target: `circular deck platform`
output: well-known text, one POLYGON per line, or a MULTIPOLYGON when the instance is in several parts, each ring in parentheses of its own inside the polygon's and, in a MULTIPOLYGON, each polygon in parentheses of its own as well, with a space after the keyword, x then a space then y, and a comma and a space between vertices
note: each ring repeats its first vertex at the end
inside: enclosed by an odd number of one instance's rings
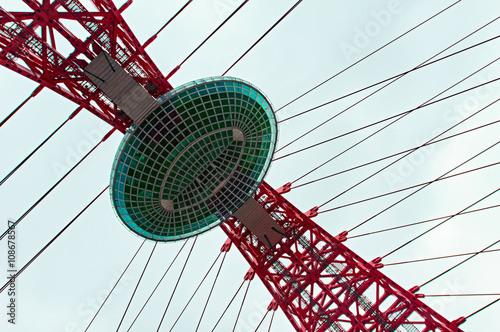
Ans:
POLYGON ((261 92, 249 83, 235 78, 225 77, 215 77, 195 81, 178 87, 160 98, 161 106, 154 110, 140 123, 133 125, 122 141, 115 158, 111 178, 111 197, 117 215, 130 230, 143 237, 157 241, 174 241, 196 235, 212 228, 228 218, 249 199, 261 182, 269 166, 275 147, 277 135, 276 121, 271 104, 261 92))

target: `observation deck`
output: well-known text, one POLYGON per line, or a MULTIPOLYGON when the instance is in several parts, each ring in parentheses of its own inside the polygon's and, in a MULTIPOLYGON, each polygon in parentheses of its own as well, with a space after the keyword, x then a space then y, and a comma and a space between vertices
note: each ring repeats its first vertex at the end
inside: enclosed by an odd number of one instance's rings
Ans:
POLYGON ((214 77, 194 81, 170 91, 158 99, 159 105, 139 122, 132 125, 121 142, 114 161, 111 177, 111 198, 118 217, 131 231, 142 237, 156 241, 175 241, 196 235, 212 228, 230 217, 250 199, 266 174, 276 145, 277 133, 276 119, 270 102, 256 87, 242 80, 229 77, 214 77))

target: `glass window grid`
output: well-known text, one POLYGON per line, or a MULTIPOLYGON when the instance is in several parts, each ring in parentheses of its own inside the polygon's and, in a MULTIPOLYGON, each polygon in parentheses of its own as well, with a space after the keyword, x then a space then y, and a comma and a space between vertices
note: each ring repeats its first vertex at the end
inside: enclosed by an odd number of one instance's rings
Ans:
MULTIPOLYGON (((194 91, 179 93, 179 98, 174 95, 161 106, 162 111, 158 112, 157 116, 149 116, 144 128, 153 129, 153 123, 158 122, 160 116, 165 116, 167 110, 182 106, 188 103, 191 108, 183 111, 195 111, 199 114, 188 114, 188 117, 183 117, 183 123, 177 126, 181 134, 193 128, 195 136, 199 136, 204 133, 216 130, 222 120, 224 126, 241 128, 251 147, 242 149, 240 167, 243 176, 239 178, 233 177, 226 184, 210 201, 205 202, 200 209, 204 218, 194 223, 182 221, 174 223, 174 229, 167 228, 165 221, 175 219, 176 216, 190 219, 199 218, 200 214, 190 208, 187 214, 174 213, 174 216, 165 219, 153 229, 147 228, 151 233, 138 230, 137 221, 130 221, 128 226, 133 227, 136 233, 149 233, 148 238, 159 240, 180 239, 184 235, 176 232, 192 231, 193 235, 212 227, 221 222, 215 218, 229 217, 248 197, 259 184, 254 182, 256 178, 261 180, 270 161, 262 158, 256 158, 255 152, 261 149, 270 149, 271 153, 264 153, 269 156, 274 150, 276 135, 276 122, 271 108, 263 96, 253 88, 238 82, 218 82, 214 99, 214 88, 209 85, 214 79, 209 79, 194 91), (258 99, 253 101, 247 98, 233 99, 237 95, 229 91, 233 91, 258 99), (260 121, 249 121, 249 115, 261 113, 260 121), (214 204, 221 207, 222 212, 208 213, 214 204), (229 113, 229 122, 216 112, 215 107, 224 113, 229 113), (254 143, 250 137, 269 137, 254 143), (203 100, 197 104, 192 100, 201 99, 203 100), (233 100, 220 100, 221 96, 233 100), (230 199, 227 194, 235 197, 230 199), (155 238, 155 232, 159 232, 155 238), (211 98, 202 99, 207 96, 211 98), (168 236, 163 235, 167 232, 168 236)), ((156 188, 160 174, 157 161, 161 155, 173 150, 173 146, 163 145, 158 145, 153 149, 147 148, 155 138, 148 134, 140 137, 148 137, 146 144, 138 147, 149 153, 144 159, 138 160, 130 152, 127 156, 125 149, 125 138, 120 147, 114 164, 119 164, 127 162, 131 165, 145 163, 140 169, 134 172, 128 171, 131 175, 137 172, 140 179, 136 181, 132 181, 133 185, 140 186, 142 190, 129 190, 130 193, 142 193, 141 207, 149 201, 145 198, 153 198, 159 196, 151 194, 147 189, 156 188)), ((123 167, 116 170, 121 173, 113 189, 117 190, 127 184, 123 175, 127 168, 123 167)), ((124 202, 120 201, 116 205, 121 207, 120 211, 126 210, 124 202)), ((138 145, 131 140, 133 149, 137 149, 138 145)), ((113 171, 112 179, 118 178, 113 171)), ((188 146, 185 142, 177 146, 188 146)), ((140 203, 137 199, 130 201, 140 203)), ((160 172, 166 169, 161 166, 160 172)), ((173 140, 166 140, 167 144, 173 140)), ((228 81, 227 77, 221 80, 228 81)))

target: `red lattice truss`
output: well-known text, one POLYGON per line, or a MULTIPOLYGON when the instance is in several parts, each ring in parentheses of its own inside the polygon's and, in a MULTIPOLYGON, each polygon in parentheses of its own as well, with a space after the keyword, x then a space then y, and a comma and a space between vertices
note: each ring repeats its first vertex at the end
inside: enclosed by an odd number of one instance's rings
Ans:
MULTIPOLYGON (((264 182, 257 191, 255 198, 281 226, 289 235, 272 249, 268 248, 234 218, 223 224, 222 228, 250 264, 275 299, 270 308, 280 307, 297 331, 461 331, 457 326, 463 322, 463 317, 451 323, 420 301, 418 295, 399 286, 378 270, 382 265, 378 262, 366 262, 341 243, 346 238, 331 236, 264 182)), ((118 109, 84 74, 84 67, 103 50, 107 52, 156 98, 173 88, 153 62, 123 19, 121 13, 131 4, 129 0, 118 10, 110 0, 91 0, 95 7, 94 11, 89 11, 77 0, 23 1, 32 11, 22 12, 10 12, 0 7, 0 64, 75 102, 122 132, 131 124, 131 120, 118 109), (63 56, 56 48, 56 34, 61 36, 73 47, 68 56, 63 56), (67 26, 67 22, 77 22, 87 31, 88 37, 84 40, 77 37, 67 26)))
POLYGON ((113 104, 84 74, 84 67, 104 49, 128 72, 156 98, 172 88, 167 80, 153 62, 120 14, 133 2, 128 1, 118 10, 112 1, 100 0, 91 0, 95 7, 95 11, 89 11, 77 0, 56 0, 50 1, 24 0, 24 3, 32 10, 24 12, 9 12, 0 6, 0 64, 52 90, 82 106, 117 129, 123 132, 131 123, 130 119, 113 104), (72 49, 68 56, 62 55, 56 48, 56 35, 62 36, 69 44, 72 49), (78 22, 88 35, 84 40, 77 37, 67 25, 78 22))
POLYGON ((367 262, 343 245, 346 236, 332 236, 286 200, 266 183, 262 183, 255 195, 256 199, 289 235, 274 247, 270 249, 249 232, 235 217, 222 225, 223 229, 248 262, 274 298, 274 304, 280 307, 297 331, 406 331, 410 332, 425 331, 461 331, 457 326, 464 322, 463 317, 451 323, 419 300, 418 295, 401 287, 379 271, 380 262, 367 262))

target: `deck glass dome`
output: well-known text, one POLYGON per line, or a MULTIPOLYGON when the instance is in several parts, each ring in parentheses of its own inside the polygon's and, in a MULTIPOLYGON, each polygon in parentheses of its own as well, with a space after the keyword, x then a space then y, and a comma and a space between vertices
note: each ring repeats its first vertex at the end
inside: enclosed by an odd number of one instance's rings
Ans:
POLYGON ((114 161, 111 178, 111 198, 117 214, 126 226, 136 234, 155 241, 171 241, 186 238, 208 230, 228 218, 249 199, 261 182, 268 168, 275 147, 277 134, 275 117, 270 102, 258 89, 243 80, 227 77, 215 77, 195 81, 176 88, 159 99, 160 105, 141 122, 132 126, 122 140, 114 161))

